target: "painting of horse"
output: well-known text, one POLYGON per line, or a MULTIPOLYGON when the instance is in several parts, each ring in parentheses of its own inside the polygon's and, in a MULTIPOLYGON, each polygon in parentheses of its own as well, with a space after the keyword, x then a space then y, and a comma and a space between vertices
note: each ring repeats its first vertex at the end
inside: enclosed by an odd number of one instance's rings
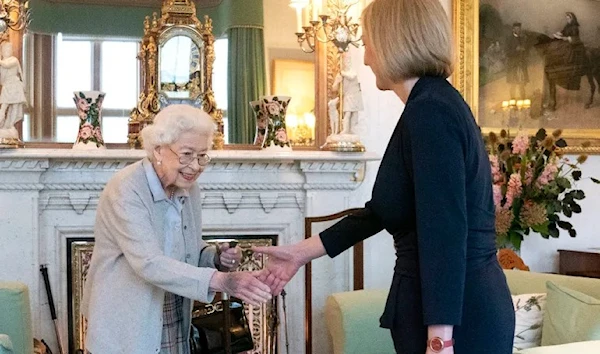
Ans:
POLYGON ((493 128, 516 128, 535 129, 543 127, 549 129, 600 129, 600 21, 600 1, 588 0, 569 0, 563 1, 541 0, 531 1, 509 0, 480 0, 479 13, 479 103, 478 118, 480 125, 493 128), (513 102, 528 102, 517 107, 513 102))

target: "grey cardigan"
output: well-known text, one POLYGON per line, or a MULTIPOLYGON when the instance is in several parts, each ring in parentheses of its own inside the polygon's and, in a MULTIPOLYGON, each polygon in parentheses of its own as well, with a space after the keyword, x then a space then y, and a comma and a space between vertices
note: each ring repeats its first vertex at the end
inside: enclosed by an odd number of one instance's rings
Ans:
POLYGON ((189 191, 189 198, 183 202, 182 219, 184 236, 174 239, 173 247, 185 249, 184 262, 166 256, 164 252, 165 238, 163 234, 166 210, 170 205, 163 190, 153 192, 143 166, 152 166, 147 158, 122 169, 108 182, 100 198, 96 217, 94 250, 85 285, 81 310, 87 321, 86 349, 92 353, 111 354, 147 354, 160 352, 165 290, 184 297, 184 328, 190 328, 192 305, 191 299, 206 302, 211 302, 215 294, 209 291, 209 282, 214 273, 215 247, 209 247, 202 239, 201 228, 200 189, 196 184, 189 191))

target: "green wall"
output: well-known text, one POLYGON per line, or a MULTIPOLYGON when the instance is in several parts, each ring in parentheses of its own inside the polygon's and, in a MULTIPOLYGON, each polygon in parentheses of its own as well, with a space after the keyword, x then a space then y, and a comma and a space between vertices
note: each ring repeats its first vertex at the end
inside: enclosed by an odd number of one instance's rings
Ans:
MULTIPOLYGON (((30 0, 31 16, 32 20, 29 28, 31 32, 51 34, 59 32, 72 35, 130 37, 141 38, 143 34, 143 22, 145 16, 151 16, 153 12, 161 12, 159 7, 154 8, 119 6, 89 5, 65 3, 56 3, 43 0, 30 0)), ((262 0, 223 0, 221 4, 212 8, 197 8, 197 16, 203 23, 205 14, 213 20, 214 34, 219 38, 229 27, 254 26, 262 27, 263 21, 262 0)))

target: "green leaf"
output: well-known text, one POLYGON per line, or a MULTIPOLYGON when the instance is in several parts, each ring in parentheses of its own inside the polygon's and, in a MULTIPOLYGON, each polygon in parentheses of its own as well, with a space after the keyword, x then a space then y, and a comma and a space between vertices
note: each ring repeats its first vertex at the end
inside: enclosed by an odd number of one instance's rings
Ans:
POLYGON ((554 238, 558 238, 559 236, 559 231, 557 228, 555 223, 549 223, 548 227, 549 235, 554 238))
POLYGON ((582 173, 580 170, 576 170, 572 172, 572 176, 575 181, 579 181, 581 179, 582 173))
POLYGON ((575 229, 570 229, 571 230, 568 230, 570 238, 571 237, 576 237, 577 233, 575 229))
POLYGON ((557 177, 557 182, 559 185, 560 186, 566 188, 566 189, 571 188, 571 184, 569 180, 568 179, 563 177, 559 177, 558 179, 557 177))
POLYGON ((572 210, 569 205, 570 204, 563 204, 562 209, 563 214, 567 217, 571 217, 572 215, 572 210))
POLYGON ((574 199, 581 200, 585 198, 585 194, 583 190, 575 190, 571 192, 573 193, 572 194, 574 199))
POLYGON ((599 180, 595 178, 591 177, 591 179, 594 183, 599 184, 600 184, 600 180, 599 180))
POLYGON ((560 228, 565 230, 569 230, 573 228, 572 224, 568 222, 560 220, 556 221, 556 223, 560 228))
POLYGON ((562 139, 557 140, 555 144, 558 147, 562 148, 567 147, 567 144, 565 140, 561 138, 562 139))
POLYGON ((582 210, 580 205, 574 202, 570 204, 570 207, 573 213, 581 213, 582 210))
POLYGON ((549 229, 548 228, 549 222, 546 222, 539 225, 535 225, 530 228, 534 229, 532 230, 541 234, 547 234, 549 233, 549 229))
POLYGON ((522 235, 516 232, 511 232, 510 235, 510 240, 511 244, 515 247, 516 250, 520 250, 521 243, 522 239, 522 235))
POLYGON ((543 128, 542 128, 538 130, 535 136, 535 137, 538 141, 542 141, 546 138, 547 134, 545 129, 543 128))

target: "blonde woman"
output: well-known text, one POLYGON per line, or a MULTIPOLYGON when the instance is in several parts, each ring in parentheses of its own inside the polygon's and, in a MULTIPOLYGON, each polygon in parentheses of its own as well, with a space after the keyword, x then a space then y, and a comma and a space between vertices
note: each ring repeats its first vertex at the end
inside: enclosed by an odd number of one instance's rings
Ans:
POLYGON ((480 131, 468 106, 460 95, 446 80, 452 70, 451 30, 447 16, 438 0, 375 0, 365 8, 362 15, 365 50, 364 63, 372 68, 378 89, 393 91, 406 106, 390 140, 373 187, 372 198, 359 212, 345 218, 325 231, 295 245, 254 249, 270 256, 268 272, 263 279, 276 295, 302 265, 311 260, 326 254, 332 257, 384 229, 393 235, 397 258, 392 282, 384 313, 381 318, 381 326, 390 329, 397 353, 404 354, 511 354, 514 333, 514 312, 506 280, 496 258, 494 212, 490 166, 480 131))
POLYGON ((95 244, 83 296, 82 312, 87 319, 86 350, 94 354, 147 354, 151 353, 172 354, 186 354, 190 352, 189 341, 192 301, 211 302, 216 292, 225 292, 253 305, 259 305, 271 298, 269 287, 247 272, 221 272, 237 267, 241 258, 240 247, 232 248, 224 245, 217 249, 202 240, 201 205, 200 191, 196 181, 210 161, 208 152, 214 127, 211 117, 205 112, 187 105, 170 105, 155 116, 154 123, 143 130, 142 135, 147 157, 119 171, 107 184, 99 200, 94 233, 95 244))

